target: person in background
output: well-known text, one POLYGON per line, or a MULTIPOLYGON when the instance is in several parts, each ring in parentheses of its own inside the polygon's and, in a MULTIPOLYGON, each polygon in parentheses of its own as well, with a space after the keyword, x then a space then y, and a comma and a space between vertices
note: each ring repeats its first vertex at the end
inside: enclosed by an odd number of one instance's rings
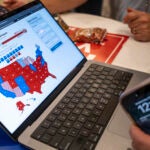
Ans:
POLYGON ((111 0, 110 3, 112 15, 110 16, 113 18, 122 21, 128 25, 135 40, 142 41, 147 42, 145 41, 150 41, 150 0, 111 0))
POLYGON ((129 7, 134 9, 137 10, 144 12, 150 13, 150 0, 110 0, 109 3, 110 3, 111 13, 111 17, 117 20, 123 21, 123 18, 126 16, 127 12, 127 8, 129 8, 129 7))
MULTIPOLYGON (((71 0, 41 0, 43 3, 52 14, 60 13, 72 10, 74 10, 78 12, 81 12, 88 13, 96 15, 100 15, 102 3, 102 0, 71 0)), ((17 8, 27 3, 32 0, 3 0, 2 5, 8 9, 8 10, 12 10, 17 8)))
MULTIPOLYGON (((63 12, 70 10, 77 7, 78 6, 79 6, 86 2, 88 0, 64 0, 66 1, 62 0, 41 0, 45 6, 49 9, 52 14, 63 12)), ((17 8, 22 6, 33 0, 3 0, 2 2, 2 6, 3 6, 9 10, 10 11, 17 8)))
POLYGON ((76 12, 85 13, 96 15, 101 15, 102 6, 103 2, 103 0, 86 0, 88 1, 75 9, 76 12))
POLYGON ((139 11, 134 9, 128 8, 127 11, 127 13, 123 20, 124 22, 124 23, 128 24, 128 25, 135 40, 147 42, 148 41, 150 41, 150 13, 142 12, 144 11, 139 11))
POLYGON ((130 129, 130 135, 132 139, 132 146, 134 150, 150 150, 150 135, 147 134, 142 131, 141 132, 141 128, 140 130, 136 125, 132 125, 130 129))

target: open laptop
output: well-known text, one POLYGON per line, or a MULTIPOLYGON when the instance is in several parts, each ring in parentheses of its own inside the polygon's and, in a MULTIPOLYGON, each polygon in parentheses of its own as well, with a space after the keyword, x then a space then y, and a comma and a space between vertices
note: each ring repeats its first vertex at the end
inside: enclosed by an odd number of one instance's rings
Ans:
POLYGON ((125 69, 119 67, 87 60, 62 29, 51 15, 45 8, 40 1, 36 0, 0 18, 0 122, 1 126, 11 138, 31 149, 48 150, 56 149, 71 150, 115 150, 113 149, 125 150, 130 147, 130 139, 128 133, 130 122, 120 107, 118 99, 121 92, 128 88, 133 86, 149 77, 149 74, 131 70, 125 69))

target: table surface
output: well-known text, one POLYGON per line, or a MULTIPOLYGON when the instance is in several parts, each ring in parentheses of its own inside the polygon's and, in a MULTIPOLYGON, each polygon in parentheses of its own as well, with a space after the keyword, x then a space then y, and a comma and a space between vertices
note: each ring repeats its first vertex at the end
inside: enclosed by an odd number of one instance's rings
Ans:
POLYGON ((125 44, 123 46, 121 50, 118 54, 117 56, 112 63, 114 65, 121 66, 127 68, 133 69, 145 72, 150 73, 150 42, 142 42, 136 41, 134 40, 130 31, 127 25, 121 22, 108 18, 97 16, 78 13, 67 13, 69 14, 65 14, 61 15, 61 16, 66 23, 70 26, 79 27, 97 27, 106 28, 109 34, 110 33, 121 34, 130 36, 129 37, 129 38, 125 44))

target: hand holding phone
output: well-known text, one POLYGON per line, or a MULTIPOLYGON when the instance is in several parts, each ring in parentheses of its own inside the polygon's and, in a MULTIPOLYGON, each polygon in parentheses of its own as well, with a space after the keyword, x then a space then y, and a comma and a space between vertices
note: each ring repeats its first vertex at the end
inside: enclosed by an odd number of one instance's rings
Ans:
POLYGON ((120 97, 120 101, 123 108, 127 113, 130 117, 136 124, 138 126, 146 133, 150 134, 150 78, 147 79, 138 85, 131 89, 124 92, 120 97))

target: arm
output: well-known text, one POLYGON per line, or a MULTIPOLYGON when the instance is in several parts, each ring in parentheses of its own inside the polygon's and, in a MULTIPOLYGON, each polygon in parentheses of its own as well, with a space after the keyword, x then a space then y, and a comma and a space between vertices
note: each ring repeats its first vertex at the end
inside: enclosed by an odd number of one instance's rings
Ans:
POLYGON ((24 5, 25 4, 29 1, 27 0, 3 0, 2 2, 2 6, 6 8, 11 11, 12 10, 24 5))
POLYGON ((41 0, 43 3, 48 9, 52 14, 57 13, 59 13, 71 10, 85 3, 87 0, 41 0))
POLYGON ((132 32, 135 39, 141 41, 150 41, 150 14, 148 13, 144 13, 146 12, 139 11, 129 8, 128 11, 127 15, 124 18, 124 23, 128 24, 128 25, 131 30, 131 32, 132 32))
POLYGON ((135 150, 150 150, 150 135, 146 134, 137 127, 138 126, 132 125, 130 129, 130 133, 132 140, 132 145, 134 149, 135 150))
MULTIPOLYGON (((41 0, 43 3, 52 14, 57 13, 59 13, 71 10, 81 5, 87 1, 88 0, 41 0)), ((30 0, 3 0, 3 6, 7 8, 8 10, 12 10, 21 6, 27 3, 30 0)))

